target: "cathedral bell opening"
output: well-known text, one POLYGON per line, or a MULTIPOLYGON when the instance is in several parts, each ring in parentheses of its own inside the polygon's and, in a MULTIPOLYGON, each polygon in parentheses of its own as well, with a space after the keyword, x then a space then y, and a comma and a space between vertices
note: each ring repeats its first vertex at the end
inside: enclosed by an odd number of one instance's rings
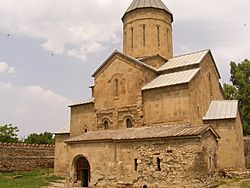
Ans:
POLYGON ((90 166, 88 160, 84 157, 80 156, 82 157, 77 158, 75 163, 76 177, 77 182, 80 182, 81 183, 81 187, 87 187, 89 186, 90 176, 90 166))

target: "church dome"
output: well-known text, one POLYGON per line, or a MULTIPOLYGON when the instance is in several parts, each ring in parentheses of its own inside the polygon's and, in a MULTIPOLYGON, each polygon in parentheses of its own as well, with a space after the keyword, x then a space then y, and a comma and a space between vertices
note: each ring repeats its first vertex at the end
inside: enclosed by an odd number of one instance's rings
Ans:
POLYGON ((164 10, 171 15, 172 19, 173 22, 173 17, 171 12, 161 0, 133 0, 133 1, 129 7, 126 11, 123 17, 128 13, 132 11, 137 9, 148 8, 154 8, 164 10))

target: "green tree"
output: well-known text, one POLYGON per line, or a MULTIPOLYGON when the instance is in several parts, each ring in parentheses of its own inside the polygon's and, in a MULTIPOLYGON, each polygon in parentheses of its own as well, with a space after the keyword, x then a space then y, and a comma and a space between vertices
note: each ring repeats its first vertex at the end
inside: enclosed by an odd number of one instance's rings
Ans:
POLYGON ((17 127, 12 125, 13 124, 7 124, 5 125, 0 125, 0 142, 10 142, 8 143, 18 142, 17 133, 18 132, 19 132, 18 128, 17 127))
POLYGON ((250 60, 246 59, 240 63, 231 62, 230 67, 231 65, 231 79, 232 85, 228 84, 224 84, 224 92, 226 99, 235 99, 239 100, 239 104, 240 106, 243 119, 244 131, 244 133, 250 135, 250 60))
POLYGON ((24 138, 24 142, 30 144, 54 144, 54 141, 53 134, 49 132, 43 132, 45 133, 36 134, 38 133, 33 133, 29 135, 28 136, 25 140, 24 138))
POLYGON ((226 82, 223 86, 224 94, 226 99, 229 100, 238 100, 238 89, 234 86, 230 84, 226 84, 226 82))

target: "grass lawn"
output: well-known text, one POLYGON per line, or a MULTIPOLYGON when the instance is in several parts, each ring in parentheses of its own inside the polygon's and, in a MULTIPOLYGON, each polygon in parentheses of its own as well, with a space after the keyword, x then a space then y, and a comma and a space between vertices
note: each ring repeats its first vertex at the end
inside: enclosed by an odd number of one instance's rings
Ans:
POLYGON ((48 183, 50 182, 63 179, 64 178, 53 175, 53 169, 38 169, 36 170, 35 170, 27 172, 18 172, 4 173, 0 173, 0 188, 39 188, 43 186, 50 184, 48 183))
POLYGON ((234 187, 246 188, 250 188, 250 176, 249 178, 243 179, 229 179, 221 180, 218 184, 218 185, 210 187, 211 188, 226 188, 227 186, 234 187))

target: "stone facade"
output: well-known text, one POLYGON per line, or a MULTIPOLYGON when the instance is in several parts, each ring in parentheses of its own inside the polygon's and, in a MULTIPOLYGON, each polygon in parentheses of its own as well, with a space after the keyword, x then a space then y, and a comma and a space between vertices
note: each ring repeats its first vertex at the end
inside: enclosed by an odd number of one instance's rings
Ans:
POLYGON ((217 179, 217 171, 222 170, 243 170, 245 164, 244 160, 242 126, 236 103, 229 103, 230 108, 225 107, 223 93, 219 82, 220 76, 210 50, 205 50, 179 56, 173 57, 172 36, 172 14, 160 0, 149 1, 145 5, 144 0, 134 0, 122 19, 124 24, 124 47, 123 52, 114 51, 93 74, 94 82, 92 88, 92 100, 70 106, 71 110, 70 131, 56 133, 55 166, 55 173, 67 176, 68 180, 68 186, 89 187, 157 187, 205 187, 217 179), (210 106, 214 101, 219 101, 220 108, 214 109, 210 106), (210 107, 213 113, 208 114, 210 107), (191 127, 192 131, 186 131, 191 127))
POLYGON ((218 161, 220 170, 221 169, 234 170, 237 170, 244 169, 245 165, 245 160, 244 155, 241 154, 244 153, 244 144, 242 140, 243 136, 243 133, 242 126, 239 114, 238 113, 238 117, 235 119, 224 120, 210 121, 205 121, 204 123, 210 124, 217 132, 220 136, 221 138, 219 141, 218 157, 219 161, 218 161))
POLYGON ((32 170, 38 168, 52 168, 54 165, 54 145, 36 145, 17 143, 0 143, 0 172, 22 171, 27 171, 32 170))
POLYGON ((149 57, 158 54, 166 59, 173 58, 172 37, 172 15, 163 10, 148 8, 146 9, 139 9, 128 13, 124 15, 123 19, 124 31, 123 47, 124 53, 132 56, 137 58, 142 57, 149 57))
MULTIPOLYGON (((166 184, 174 188, 188 187, 192 188, 199 187, 204 187, 218 179, 217 162, 217 140, 211 132, 207 132, 203 138, 178 139, 144 140, 137 141, 115 142, 104 141, 101 143, 91 142, 87 142, 84 144, 68 144, 68 151, 67 155, 68 163, 71 169, 71 173, 68 177, 76 178, 74 166, 75 159, 78 155, 82 155, 82 151, 84 151, 84 157, 89 160, 91 171, 91 179, 89 187, 143 187, 143 185, 147 185, 149 187, 165 187, 166 184)), ((69 184, 72 182, 77 182, 77 180, 71 179, 68 186, 76 186, 76 184, 69 184)))
POLYGON ((68 139, 70 138, 69 134, 56 134, 55 137, 55 141, 56 145, 55 150, 54 167, 54 170, 55 174, 59 175, 64 176, 66 177, 67 175, 69 164, 70 163, 67 155, 68 151, 68 147, 66 143, 63 142, 68 139))
POLYGON ((244 140, 244 149, 246 162, 246 166, 249 170, 250 168, 250 138, 249 137, 245 137, 244 140))

